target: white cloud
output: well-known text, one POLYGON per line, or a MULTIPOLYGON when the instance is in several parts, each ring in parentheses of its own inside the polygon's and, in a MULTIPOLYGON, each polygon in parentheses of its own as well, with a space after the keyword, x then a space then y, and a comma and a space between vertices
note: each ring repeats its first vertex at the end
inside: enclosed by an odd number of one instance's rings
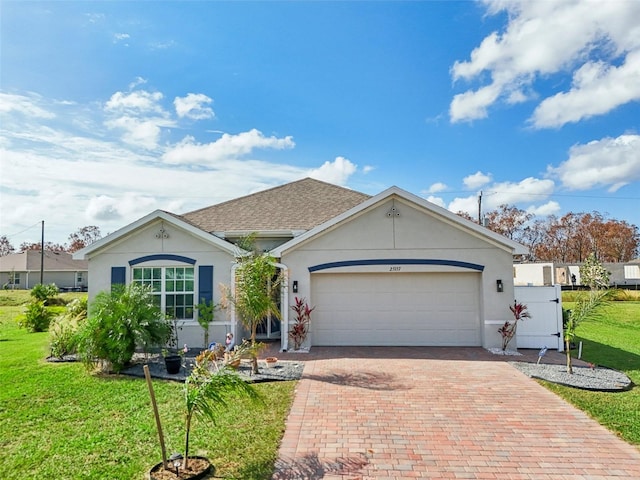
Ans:
POLYGON ((28 117, 47 119, 55 118, 55 114, 42 108, 35 103, 39 98, 38 96, 34 95, 30 97, 22 95, 0 93, 0 113, 4 114, 7 113, 16 112, 28 117))
POLYGON ((105 195, 100 195, 90 199, 85 211, 87 218, 94 221, 117 220, 121 219, 122 215, 118 212, 118 202, 116 198, 105 195))
POLYGON ((133 90, 135 88, 140 85, 146 84, 147 82, 147 80, 145 78, 138 76, 129 84, 129 90, 133 90))
POLYGON ((471 81, 489 78, 489 83, 454 96, 449 113, 452 122, 465 121, 483 118, 488 115, 488 108, 501 99, 509 103, 519 103, 534 96, 529 90, 536 80, 559 72, 574 71, 574 80, 570 92, 562 92, 543 101, 530 120, 535 127, 559 126, 591 116, 603 114, 620 105, 640 98, 637 76, 638 54, 640 50, 640 2, 599 0, 595 1, 563 0, 558 1, 483 0, 490 15, 506 12, 509 19, 504 32, 492 32, 471 53, 469 61, 456 61, 451 69, 452 79, 471 81))
POLYGON ((561 210, 559 203, 555 201, 550 201, 542 205, 535 206, 531 206, 526 209, 526 212, 534 215, 540 217, 546 217, 550 215, 554 215, 558 214, 561 210))
POLYGON ((531 122, 536 128, 559 127, 567 123, 577 122, 583 119, 606 113, 612 109, 629 102, 640 99, 640 49, 636 52, 629 53, 624 64, 619 67, 613 66, 600 61, 596 62, 587 62, 574 73, 571 91, 559 93, 542 101, 532 115, 531 122))
POLYGON ((108 108, 101 110, 70 102, 46 102, 35 94, 19 99, 11 105, 25 105, 29 108, 6 108, 0 133, 0 155, 2 159, 0 215, 0 230, 10 235, 26 229, 25 233, 10 239, 17 246, 23 241, 40 241, 39 221, 45 218, 47 240, 64 243, 70 233, 85 225, 98 225, 104 233, 112 232, 156 209, 181 213, 224 201, 255 191, 312 175, 326 181, 343 184, 359 169, 343 156, 312 169, 255 158, 261 149, 283 150, 296 147, 292 137, 266 136, 254 129, 234 135, 224 134, 215 142, 200 145, 191 136, 176 145, 157 143, 158 129, 176 122, 162 110, 160 93, 121 93, 111 96, 108 108), (50 105, 55 122, 43 122, 41 118, 44 104, 50 105), (130 144, 156 148, 151 155, 140 148, 131 148, 130 144), (25 117, 24 111, 35 112, 35 116, 25 117), (29 172, 29 182, 25 183, 25 172, 29 172), (124 139, 118 136, 124 131, 124 139))
POLYGON ((161 159, 168 164, 207 165, 211 166, 217 165, 223 160, 245 156, 256 149, 275 149, 279 150, 292 148, 296 145, 291 137, 278 138, 274 136, 266 137, 258 130, 254 129, 246 132, 242 132, 236 135, 224 134, 216 141, 204 144, 197 143, 193 137, 187 136, 181 142, 167 150, 161 159))
MULTIPOLYGON (((164 110, 160 102, 163 98, 163 94, 159 92, 150 92, 143 90, 137 90, 129 93, 117 92, 106 102, 104 110, 111 117, 103 122, 108 128, 123 131, 122 140, 132 145, 150 150, 157 149, 161 133, 161 127, 171 127, 175 125, 174 121, 169 118, 169 114, 164 110)), ((132 85, 144 83, 144 79, 137 77, 132 85)))
POLYGON ((482 187, 490 182, 492 178, 491 174, 486 174, 479 171, 474 174, 468 176, 463 179, 463 182, 466 187, 470 189, 477 189, 482 187))
MULTIPOLYGON (((430 202, 435 204, 443 208, 446 208, 446 204, 442 198, 431 195, 430 195, 425 199, 430 202)), ((456 212, 453 213, 457 213, 457 210, 456 212)))
POLYGON ((211 118, 215 116, 214 112, 209 106, 213 101, 211 98, 203 94, 188 93, 186 97, 176 97, 174 100, 174 104, 178 117, 185 117, 196 120, 211 118))
POLYGON ((113 42, 116 43, 123 42, 124 46, 128 46, 128 43, 126 42, 130 37, 130 35, 126 33, 115 33, 113 36, 113 42))
POLYGON ((478 196, 469 196, 467 197, 459 197, 450 202, 447 209, 454 213, 464 212, 468 214, 473 217, 477 218, 478 206, 478 196))
POLYGON ((119 129, 124 130, 122 139, 129 144, 151 150, 157 147, 161 132, 160 126, 171 126, 172 124, 162 119, 149 119, 143 120, 133 117, 123 116, 116 119, 106 121, 105 124, 109 129, 119 129))
POLYGON ((105 19, 105 14, 99 13, 89 13, 85 14, 85 16, 90 23, 97 23, 105 19))
POLYGON ((468 91, 462 94, 455 95, 450 106, 450 117, 452 122, 464 120, 469 120, 482 119, 488 116, 487 108, 496 101, 500 94, 500 87, 495 85, 490 85, 473 92, 468 91))
POLYGON ((163 94, 159 92, 150 92, 143 90, 139 90, 129 93, 117 92, 112 95, 105 105, 105 111, 112 112, 161 113, 165 113, 159 102, 163 99, 163 94))
MULTIPOLYGON (((538 202, 542 200, 546 200, 555 190, 555 185, 553 181, 549 179, 540 179, 529 177, 517 182, 500 182, 487 185, 482 197, 482 211, 484 212, 497 209, 501 204, 516 205, 526 204, 530 208, 538 202)), ((460 212, 464 212, 477 219, 479 196, 474 194, 466 197, 459 197, 450 202, 447 209, 455 213, 460 212)))
POLYGON ((337 156, 333 162, 326 161, 321 167, 310 171, 308 176, 323 181, 340 185, 345 185, 351 175, 355 173, 358 166, 342 156, 337 156))
POLYGON ((433 184, 427 189, 426 193, 432 194, 434 193, 438 193, 447 190, 448 186, 442 182, 438 182, 433 184))
POLYGON ((173 40, 168 40, 170 41, 158 42, 153 42, 149 44, 149 47, 153 50, 165 50, 174 47, 177 43, 173 40))
POLYGON ((518 182, 502 182, 491 184, 483 198, 483 204, 488 209, 495 209, 502 204, 507 204, 511 205, 523 203, 533 203, 545 199, 555 191, 555 183, 549 179, 540 179, 532 177, 528 177, 518 182))
POLYGON ((117 198, 106 195, 102 195, 91 197, 85 211, 85 216, 86 220, 93 223, 107 221, 120 221, 124 218, 129 218, 137 216, 143 212, 147 212, 151 210, 159 203, 157 198, 150 196, 128 192, 117 198))
POLYGON ((569 152, 569 159, 555 168, 549 166, 548 173, 554 177, 558 177, 564 186, 573 190, 584 190, 598 186, 608 187, 613 192, 631 182, 640 180, 640 135, 628 134, 613 138, 608 137, 585 144, 573 146, 569 152))

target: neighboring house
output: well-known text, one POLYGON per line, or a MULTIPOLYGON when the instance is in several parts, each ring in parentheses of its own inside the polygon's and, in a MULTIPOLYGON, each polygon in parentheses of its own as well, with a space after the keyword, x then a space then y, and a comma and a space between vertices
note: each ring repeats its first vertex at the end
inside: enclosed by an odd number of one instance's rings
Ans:
MULTIPOLYGON (((73 290, 86 291, 88 286, 88 261, 73 259, 71 254, 63 252, 44 251, 43 284, 55 283, 61 290, 73 290)), ((28 250, 23 252, 7 255, 0 258, 0 284, 6 289, 31 289, 35 285, 40 283, 41 277, 42 253, 38 250, 28 250)))
MULTIPOLYGON (((537 262, 531 263, 514 264, 514 285, 519 286, 548 286, 552 285, 571 286, 581 286, 580 269, 581 263, 565 263, 537 262)), ((603 262, 602 264, 609 274, 609 284, 613 287, 640 287, 640 259, 621 263, 603 262)))
MULTIPOLYGON (((202 347, 203 333, 195 319, 194 305, 203 299, 221 301, 220 284, 232 286, 235 258, 240 251, 234 242, 255 231, 258 247, 273 254, 286 279, 280 292, 281 320, 270 319, 260 333, 266 338, 279 338, 283 349, 289 348, 288 333, 294 297, 304 297, 314 309, 307 345, 470 346, 500 346, 499 326, 513 317, 508 307, 514 302, 513 255, 526 253, 525 247, 395 186, 373 196, 308 178, 182 215, 157 210, 76 253, 74 257, 88 260, 90 274, 89 297, 118 283, 136 282, 153 285, 164 312, 181 320, 180 342, 202 347)), ((222 341, 225 332, 232 331, 238 339, 246 335, 231 309, 217 313, 210 331, 211 339, 222 341)))

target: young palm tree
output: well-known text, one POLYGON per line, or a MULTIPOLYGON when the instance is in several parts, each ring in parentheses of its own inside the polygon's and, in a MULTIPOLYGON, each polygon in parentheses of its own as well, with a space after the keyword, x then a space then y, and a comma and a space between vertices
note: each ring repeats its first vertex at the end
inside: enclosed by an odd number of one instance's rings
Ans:
POLYGON ((253 253, 247 256, 238 258, 239 265, 236 270, 235 292, 228 292, 228 298, 232 302, 241 321, 247 329, 251 330, 251 343, 253 348, 252 359, 252 373, 258 373, 258 368, 256 342, 257 327, 271 314, 280 319, 280 312, 274 294, 279 287, 281 281, 275 265, 275 259, 267 254, 253 253))
POLYGON ((188 468, 189 440, 191 426, 194 416, 208 421, 215 422, 216 414, 227 406, 228 399, 235 397, 246 397, 252 400, 259 400, 260 396, 253 386, 242 380, 240 376, 227 367, 224 367, 215 373, 210 373, 209 362, 206 358, 198 357, 195 368, 184 383, 184 394, 186 410, 185 431, 185 443, 184 468, 188 468))
POLYGON ((583 320, 594 319, 601 313, 601 308, 606 305, 608 299, 612 291, 606 290, 591 290, 585 295, 578 299, 573 309, 570 310, 564 332, 564 337, 567 365, 567 373, 573 374, 572 361, 570 347, 571 343, 574 339, 576 334, 576 329, 583 320))

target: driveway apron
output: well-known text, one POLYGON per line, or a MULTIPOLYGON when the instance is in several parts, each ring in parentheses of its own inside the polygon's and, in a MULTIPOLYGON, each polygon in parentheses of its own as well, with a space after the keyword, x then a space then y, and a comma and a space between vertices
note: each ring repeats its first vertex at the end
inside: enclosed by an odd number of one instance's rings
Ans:
POLYGON ((303 377, 299 382, 276 464, 274 479, 396 479, 419 478, 492 479, 640 479, 640 450, 623 441, 583 413, 503 361, 488 361, 481 359, 461 359, 455 349, 389 349, 372 350, 369 355, 344 357, 339 350, 325 350, 327 355, 314 356, 306 361, 303 377))

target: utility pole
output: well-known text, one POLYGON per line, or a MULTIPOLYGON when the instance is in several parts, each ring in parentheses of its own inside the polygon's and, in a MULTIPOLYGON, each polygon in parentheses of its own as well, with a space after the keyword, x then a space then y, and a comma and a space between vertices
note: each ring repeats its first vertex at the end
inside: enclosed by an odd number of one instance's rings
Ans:
POLYGON ((479 192, 478 203, 478 224, 482 226, 482 191, 479 192))
POLYGON ((44 220, 42 220, 41 235, 41 259, 40 280, 40 284, 44 285, 44 261, 45 257, 44 230, 44 220))

